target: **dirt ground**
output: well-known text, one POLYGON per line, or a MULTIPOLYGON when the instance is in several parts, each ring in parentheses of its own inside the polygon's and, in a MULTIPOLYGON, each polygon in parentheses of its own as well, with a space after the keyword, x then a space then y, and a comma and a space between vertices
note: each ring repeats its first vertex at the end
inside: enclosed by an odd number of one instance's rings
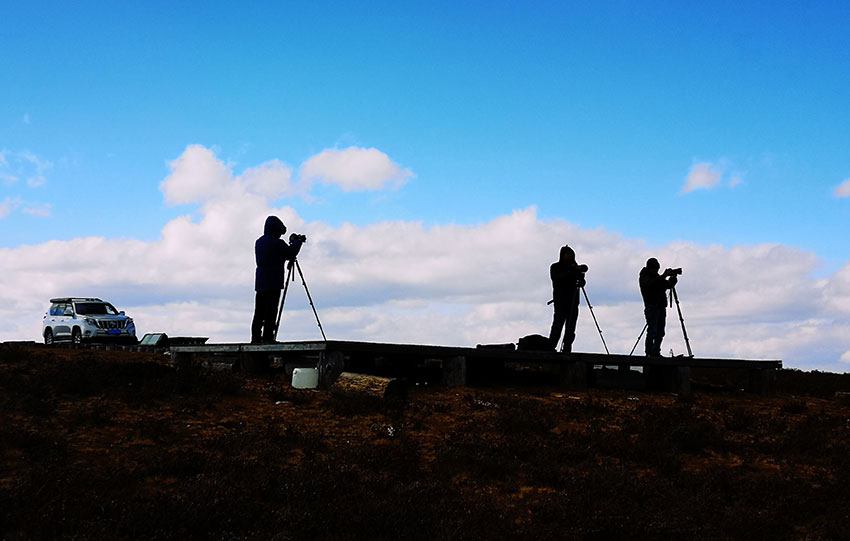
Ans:
POLYGON ((850 391, 850 375, 781 371, 778 397, 759 397, 722 384, 725 376, 704 381, 690 397, 621 389, 566 391, 540 377, 520 373, 477 387, 412 386, 406 401, 391 405, 336 397, 326 391, 292 389, 282 372, 265 377, 195 370, 177 373, 162 354, 3 344, 0 348, 0 539, 492 539, 733 538, 739 539, 844 538, 850 521, 850 399, 835 392, 850 391))

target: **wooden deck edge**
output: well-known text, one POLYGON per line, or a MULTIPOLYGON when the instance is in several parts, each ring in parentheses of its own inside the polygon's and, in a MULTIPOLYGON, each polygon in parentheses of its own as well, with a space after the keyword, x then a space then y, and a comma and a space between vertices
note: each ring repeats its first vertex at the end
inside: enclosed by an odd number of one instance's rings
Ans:
POLYGON ((568 354, 540 351, 503 350, 466 347, 343 341, 303 341, 299 342, 283 342, 272 344, 245 344, 235 343, 175 346, 169 349, 175 353, 321 353, 327 351, 341 351, 347 354, 375 354, 392 356, 431 357, 439 358, 462 357, 469 359, 491 359, 512 362, 536 362, 547 363, 580 362, 598 365, 647 366, 682 366, 711 368, 782 369, 782 360, 681 357, 654 357, 578 352, 568 354))

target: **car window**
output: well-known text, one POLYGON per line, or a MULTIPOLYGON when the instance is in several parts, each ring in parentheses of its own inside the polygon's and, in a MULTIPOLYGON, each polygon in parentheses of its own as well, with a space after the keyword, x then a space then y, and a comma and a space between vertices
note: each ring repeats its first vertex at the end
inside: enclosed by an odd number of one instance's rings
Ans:
POLYGON ((105 303, 91 302, 76 302, 75 304, 76 310, 79 315, 103 315, 107 313, 107 309, 105 303))
POLYGON ((118 312, 111 304, 103 302, 76 302, 75 305, 77 314, 82 315, 118 315, 118 312))
POLYGON ((49 312, 50 315, 53 316, 59 315, 59 305, 55 303, 51 305, 49 312))
POLYGON ((60 310, 59 314, 65 316, 74 316, 72 308, 70 304, 62 304, 64 305, 60 305, 60 310))

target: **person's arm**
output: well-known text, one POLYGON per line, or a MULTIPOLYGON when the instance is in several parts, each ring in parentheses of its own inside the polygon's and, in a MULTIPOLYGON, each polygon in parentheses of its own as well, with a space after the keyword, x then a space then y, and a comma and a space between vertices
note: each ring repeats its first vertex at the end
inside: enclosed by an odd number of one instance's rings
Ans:
POLYGON ((671 289, 677 284, 678 280, 677 276, 674 274, 668 274, 667 271, 659 277, 663 282, 663 289, 671 289))
POLYGON ((294 260, 297 256, 302 246, 304 241, 302 236, 297 235, 294 233, 290 235, 290 244, 288 245, 283 241, 284 246, 286 246, 285 252, 285 259, 290 260, 294 260))
POLYGON ((565 272, 565 268, 561 265, 555 264, 550 265, 550 277, 553 284, 553 288, 556 284, 560 284, 566 279, 565 272))
POLYGON ((664 280, 664 276, 653 273, 645 273, 640 276, 639 282, 641 289, 649 291, 660 288, 664 287, 662 283, 664 280))

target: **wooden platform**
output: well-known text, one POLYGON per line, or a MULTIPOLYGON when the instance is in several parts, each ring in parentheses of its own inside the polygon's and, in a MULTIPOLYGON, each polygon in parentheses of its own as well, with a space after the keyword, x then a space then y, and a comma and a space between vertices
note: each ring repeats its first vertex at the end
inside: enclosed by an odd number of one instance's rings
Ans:
POLYGON ((195 357, 210 359, 219 358, 240 360, 244 366, 262 371, 274 357, 281 362, 315 364, 320 370, 320 385, 329 385, 342 371, 403 373, 415 368, 439 371, 441 382, 447 385, 466 385, 474 376, 503 368, 506 363, 530 363, 557 366, 564 386, 578 389, 593 385, 593 370, 595 366, 616 366, 622 369, 641 366, 648 388, 689 394, 691 368, 742 369, 749 373, 748 391, 766 394, 775 393, 776 370, 783 368, 781 360, 754 360, 675 357, 652 357, 574 352, 569 354, 551 352, 519 351, 490 346, 473 348, 465 347, 380 343, 351 341, 300 341, 257 345, 236 343, 171 346, 172 362, 178 367, 190 364, 195 357))

